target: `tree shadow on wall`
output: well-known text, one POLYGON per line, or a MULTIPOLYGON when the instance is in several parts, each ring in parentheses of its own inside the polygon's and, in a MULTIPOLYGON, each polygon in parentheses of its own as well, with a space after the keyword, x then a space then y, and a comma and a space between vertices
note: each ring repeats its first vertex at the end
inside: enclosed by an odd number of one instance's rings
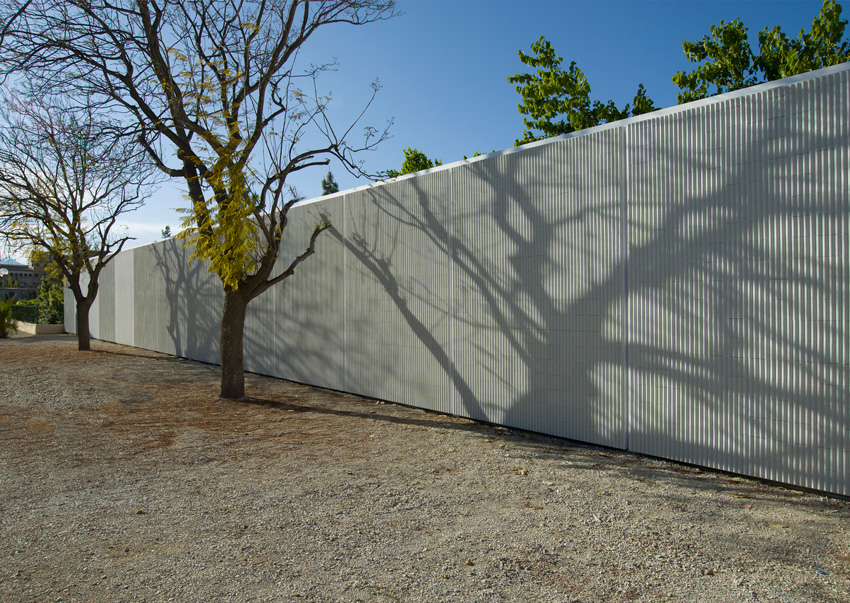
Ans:
POLYGON ((214 364, 220 364, 219 343, 218 337, 223 296, 217 280, 211 277, 205 262, 189 261, 190 250, 186 248, 181 240, 167 239, 137 250, 136 253, 149 250, 152 262, 143 261, 143 265, 153 265, 153 271, 147 278, 150 290, 143 293, 148 312, 153 315, 142 323, 145 327, 146 348, 214 364))
MULTIPOLYGON (((596 385, 574 366, 587 356, 584 346, 571 345, 565 328, 573 327, 574 337, 586 338, 584 325, 576 321, 577 311, 564 304, 565 296, 550 292, 549 274, 557 269, 549 251, 555 244, 559 229, 584 225, 592 208, 580 207, 557 217, 550 206, 536 207, 537 198, 520 195, 518 155, 510 155, 497 161, 483 161, 461 168, 469 181, 460 187, 487 200, 480 205, 456 199, 452 218, 448 219, 446 202, 434 202, 434 180, 447 175, 439 173, 405 181, 413 190, 394 198, 388 186, 373 192, 372 215, 379 223, 368 231, 355 225, 347 241, 348 249, 388 293, 412 332, 435 358, 437 364, 454 382, 458 404, 452 411, 468 417, 592 441, 599 439, 553 429, 551 419, 557 414, 558 376, 556 365, 569 367, 568 386, 590 398, 598 395, 596 385), (400 224, 404 231, 421 233, 417 244, 431 247, 434 255, 453 258, 453 287, 442 287, 438 296, 422 280, 412 279, 403 271, 418 263, 394 258, 400 224), (446 345, 433 335, 418 314, 436 313, 454 321, 451 345, 446 345), (553 333, 552 323, 563 329, 553 333), (433 180, 422 185, 421 178, 433 180)), ((597 296, 616 283, 597 287, 597 296)), ((578 300, 583 314, 591 310, 578 300)), ((612 213, 609 204, 598 211, 612 213)))
MULTIPOLYGON (((273 370, 268 373, 294 381, 337 390, 344 390, 344 323, 343 257, 342 248, 333 241, 340 238, 332 233, 324 232, 317 242, 315 255, 310 257, 289 277, 263 295, 275 295, 267 304, 274 307, 273 312, 262 314, 262 324, 258 320, 254 329, 266 328, 270 333, 263 336, 265 340, 273 339, 273 370), (268 321, 269 315, 273 315, 272 325, 268 321)), ((342 223, 342 199, 338 198, 329 202, 294 207, 290 214, 280 257, 275 268, 275 274, 279 274, 289 266, 293 259, 307 249, 313 230, 318 222, 326 220, 333 225, 342 223)))
MULTIPOLYGON (((839 438, 848 431, 848 416, 840 401, 848 399, 847 326, 836 319, 847 300, 847 198, 828 194, 822 156, 843 143, 835 131, 814 131, 803 121, 767 121, 724 125, 729 154, 745 154, 732 160, 721 154, 719 136, 705 130, 700 146, 668 123, 667 147, 632 148, 632 153, 648 153, 649 170, 633 164, 629 191, 628 258, 620 247, 620 204, 617 190, 591 169, 584 177, 560 166, 581 160, 571 147, 606 143, 598 133, 457 167, 450 176, 440 171, 370 191, 376 225, 353 224, 345 244, 348 250, 384 290, 415 337, 456 387, 458 415, 769 477, 792 454, 792 480, 805 481, 807 473, 835 470, 840 464, 818 438, 839 438), (418 241, 452 261, 453 287, 439 287, 409 278, 410 261, 397 258, 400 232, 418 231, 418 241), (453 318, 453 338, 448 344, 435 337, 425 317, 431 312, 453 318), (454 188, 451 221, 446 203, 434 201, 434 181, 442 177, 454 188), (628 266, 629 318, 623 322, 624 272, 628 266), (622 368, 624 343, 628 342, 628 392, 622 368), (413 190, 400 194, 404 182, 413 190)), ((601 160, 598 171, 617 169, 601 160)))
MULTIPOLYGON (((484 413, 477 407, 472 390, 461 375, 455 373, 446 343, 434 334, 432 328, 426 322, 427 318, 420 316, 423 306, 444 315, 448 321, 448 314, 430 295, 424 296, 411 288, 401 286, 393 270, 392 257, 392 249, 384 250, 374 239, 370 241, 358 233, 353 233, 344 243, 349 252, 380 286, 394 305, 410 332, 424 347, 436 363, 442 373, 450 380, 466 400, 471 402, 470 416, 484 417, 484 413)), ((395 378, 406 379, 404 365, 386 363, 386 369, 394 373, 395 378)), ((343 241, 342 234, 336 229, 329 231, 338 241, 343 241)), ((412 369, 413 364, 409 359, 396 358, 400 361, 404 360, 403 364, 412 369)), ((413 401, 397 400, 403 403, 413 401)), ((444 396, 451 395, 445 391, 444 396)))

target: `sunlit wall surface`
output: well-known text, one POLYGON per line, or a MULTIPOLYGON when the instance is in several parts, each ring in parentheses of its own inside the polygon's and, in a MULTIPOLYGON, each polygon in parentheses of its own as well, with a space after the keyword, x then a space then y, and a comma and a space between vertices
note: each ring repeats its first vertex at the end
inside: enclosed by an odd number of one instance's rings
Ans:
MULTIPOLYGON (((317 252, 292 277, 251 303, 245 327, 246 370, 449 413, 843 494, 850 494, 850 281, 850 67, 840 66, 377 184, 300 204, 294 211, 278 271, 304 250, 315 222, 328 218, 334 227, 321 236, 317 252)), ((176 241, 168 240, 122 253, 104 272, 91 320, 92 336, 210 362, 218 362, 218 323, 223 298, 219 282, 176 241)), ((66 327, 74 330, 74 311, 66 294, 66 327)))

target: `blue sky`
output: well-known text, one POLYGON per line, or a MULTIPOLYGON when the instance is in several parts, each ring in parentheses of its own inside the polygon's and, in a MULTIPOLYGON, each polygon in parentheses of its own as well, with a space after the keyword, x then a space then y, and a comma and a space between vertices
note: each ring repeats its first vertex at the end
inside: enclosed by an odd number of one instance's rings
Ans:
MULTIPOLYGON (((809 29, 821 6, 821 1, 725 2, 648 1, 626 2, 543 0, 401 0, 398 4, 404 15, 393 20, 360 28, 342 27, 326 30, 311 50, 324 52, 340 61, 339 72, 326 80, 341 104, 357 106, 366 96, 368 82, 379 77, 383 88, 368 117, 377 125, 394 116, 393 137, 377 151, 364 154, 367 167, 375 170, 401 167, 404 148, 414 147, 447 163, 467 155, 510 147, 523 131, 522 117, 516 108, 521 99, 506 77, 524 69, 516 51, 530 51, 530 45, 542 35, 549 39, 566 64, 573 60, 586 73, 592 89, 591 98, 613 99, 620 105, 630 102, 641 82, 658 107, 675 106, 677 89, 670 79, 676 71, 690 68, 682 50, 682 40, 695 40, 709 33, 710 25, 740 17, 749 28, 751 41, 757 42, 757 32, 767 26, 779 25, 795 37, 801 28, 809 29)), ((300 193, 310 198, 320 194, 321 169, 297 183, 300 193)), ((332 168, 343 189, 363 184, 332 168)))
MULTIPOLYGON (((467 155, 510 147, 523 131, 522 117, 516 109, 521 98, 505 78, 525 68, 516 55, 518 50, 529 51, 530 45, 542 35, 548 38, 566 65, 575 60, 592 85, 591 99, 615 100, 619 106, 631 101, 640 82, 658 107, 674 106, 677 89, 670 80, 675 71, 690 68, 682 51, 682 40, 695 40, 709 33, 710 25, 740 17, 749 29, 750 43, 756 43, 758 30, 776 25, 795 37, 803 27, 808 31, 822 4, 817 1, 586 1, 545 0, 400 0, 397 5, 404 14, 392 20, 362 27, 333 26, 314 36, 301 59, 317 62, 337 58, 340 69, 321 80, 325 92, 333 92, 333 115, 343 122, 369 98, 370 82, 379 77, 383 87, 364 122, 379 126, 393 118, 392 138, 375 151, 362 154, 369 171, 400 168, 405 147, 413 147, 448 164, 467 155)), ((165 224, 175 230, 180 221, 174 209, 184 204, 179 187, 162 186, 144 209, 126 217, 136 245, 156 240, 165 224)), ((323 167, 300 173, 291 181, 303 197, 310 198, 320 195, 323 167)), ((346 173, 339 165, 330 166, 342 190, 365 184, 346 173)))

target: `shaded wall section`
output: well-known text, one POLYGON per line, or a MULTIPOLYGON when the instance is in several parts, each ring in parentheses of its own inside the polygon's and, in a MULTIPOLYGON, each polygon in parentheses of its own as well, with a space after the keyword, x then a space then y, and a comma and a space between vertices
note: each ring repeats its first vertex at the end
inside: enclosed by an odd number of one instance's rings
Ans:
POLYGON ((453 171, 452 240, 454 307, 453 315, 458 401, 454 412, 476 418, 611 446, 625 447, 625 428, 620 410, 623 390, 623 264, 620 227, 621 221, 619 150, 622 129, 609 129, 462 166, 453 171))
POLYGON ((438 171, 345 195, 345 287, 346 391, 396 401, 415 400, 415 405, 443 412, 456 412, 452 402, 452 357, 449 337, 450 329, 448 202, 450 197, 451 174, 447 171, 438 171))
POLYGON ((330 232, 326 231, 317 243, 316 252, 293 275, 269 290, 260 298, 251 302, 252 307, 257 300, 274 307, 273 314, 257 314, 250 317, 252 322, 246 325, 246 339, 253 343, 246 345, 246 355, 253 356, 254 342, 271 340, 272 346, 267 353, 272 370, 269 374, 279 375, 297 381, 345 391, 345 286, 343 232, 344 226, 344 199, 340 196, 319 204, 309 204, 292 212, 280 258, 274 274, 279 274, 299 255, 307 249, 312 232, 319 220, 331 220, 332 228, 330 232), (265 337, 257 337, 254 331, 266 331, 265 337))
MULTIPOLYGON (((850 495, 850 281, 850 66, 840 66, 298 204, 292 211, 278 272, 305 249, 316 222, 329 219, 334 226, 319 239, 316 253, 291 277, 250 304, 245 329, 246 370, 502 424, 843 494, 850 495)), ((219 360, 219 320, 223 298, 219 281, 177 241, 168 240, 121 253, 104 273, 100 295, 92 311, 93 336, 214 363, 219 360)), ((66 295, 66 318, 74 317, 66 295)))
POLYGON ((630 448, 645 453, 846 494, 850 464, 850 384, 848 380, 848 262, 850 83, 847 70, 724 100, 638 123, 627 129, 629 172, 630 313, 629 360, 632 411, 630 448))

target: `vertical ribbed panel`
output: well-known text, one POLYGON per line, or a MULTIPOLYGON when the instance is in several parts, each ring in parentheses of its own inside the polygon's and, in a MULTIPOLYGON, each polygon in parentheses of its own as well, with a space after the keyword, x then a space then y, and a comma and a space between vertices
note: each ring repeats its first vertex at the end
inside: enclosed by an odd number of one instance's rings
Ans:
POLYGON ((98 292, 98 320, 99 330, 96 337, 106 341, 115 341, 115 320, 116 308, 115 285, 116 281, 115 272, 115 265, 114 260, 103 268, 99 276, 98 283, 99 287, 98 292))
MULTIPOLYGON (((174 256, 174 263, 158 261, 158 267, 162 274, 167 277, 169 301, 167 306, 169 325, 169 338, 180 344, 179 356, 191 358, 215 364, 220 362, 220 331, 224 294, 221 282, 218 277, 208 270, 209 263, 195 260, 190 262, 192 247, 186 248, 182 240, 177 240, 172 247, 166 247, 165 251, 172 251, 164 257, 174 256)), ((170 240, 162 243, 172 244, 170 240)))
MULTIPOLYGON (((335 227, 320 237, 316 252, 291 277, 250 304, 245 328, 246 369, 294 380, 518 427, 842 494, 850 493, 850 68, 838 68, 621 122, 615 125, 361 189, 293 208, 277 275, 305 248, 317 220, 329 219, 335 227)), ((201 263, 188 264, 189 252, 178 241, 164 241, 120 254, 101 276, 101 292, 91 311, 92 335, 209 362, 219 361, 218 338, 223 294, 219 280, 201 263)), ((76 331, 73 297, 66 291, 66 330, 76 331)))
POLYGON ((275 339, 276 321, 269 319, 275 316, 275 300, 276 290, 272 288, 250 302, 246 314, 243 334, 244 340, 244 367, 246 371, 264 374, 275 374, 275 339))
POLYGON ((114 269, 114 302, 115 306, 114 313, 114 341, 120 344, 134 346, 135 302, 134 263, 134 250, 130 249, 116 256, 111 263, 114 269))
POLYGON ((454 322, 458 404, 456 414, 606 445, 624 447, 625 436, 619 410, 622 393, 622 331, 623 260, 620 247, 619 129, 612 129, 515 153, 498 156, 453 169, 453 240, 455 309, 454 322))
MULTIPOLYGON (((343 372, 344 335, 343 310, 343 199, 341 196, 293 208, 290 214, 280 258, 274 274, 279 274, 288 267, 296 257, 305 252, 314 229, 321 220, 330 220, 332 228, 322 233, 316 241, 316 253, 305 260, 292 275, 253 302, 274 297, 274 315, 263 315, 256 327, 267 329, 274 337, 274 374, 287 379, 340 390, 344 389, 343 372)), ((252 329, 251 340, 256 337, 252 329)))
POLYGON ((134 339, 138 347, 178 355, 184 348, 184 343, 181 337, 183 330, 183 323, 180 319, 176 290, 180 286, 181 268, 184 264, 182 249, 178 246, 176 241, 169 240, 134 249, 134 280, 136 287, 134 301, 137 317, 134 332, 134 339))
POLYGON ((64 329, 66 333, 75 334, 77 333, 76 313, 76 303, 72 291, 66 286, 64 289, 64 329))
POLYGON ((169 239, 134 249, 134 273, 136 322, 134 328, 135 346, 208 362, 218 362, 218 336, 223 296, 220 282, 207 271, 205 262, 194 262, 189 266, 190 251, 184 248, 182 240, 169 239))
MULTIPOLYGON (((264 374, 275 374, 275 331, 277 326, 275 318, 275 303, 276 289, 273 287, 249 302, 246 314, 243 332, 243 352, 244 356, 243 365, 246 371, 264 374)), ((288 227, 287 234, 291 234, 295 229, 288 227)))
MULTIPOLYGON (((89 310, 89 332, 91 337, 96 338, 100 338, 100 298, 96 296, 89 310)), ((82 292, 86 295, 90 279, 89 274, 85 271, 80 277, 80 284, 82 292)))
POLYGON ((630 447, 636 451, 804 486, 848 494, 848 428, 848 262, 847 235, 850 210, 847 116, 850 112, 847 70, 833 75, 697 107, 635 124, 629 128, 630 278, 630 395, 632 402, 630 447))
POLYGON ((448 274, 448 236, 447 209, 450 175, 444 170, 346 195, 346 389, 352 392, 451 413, 451 359, 449 355, 448 274))

